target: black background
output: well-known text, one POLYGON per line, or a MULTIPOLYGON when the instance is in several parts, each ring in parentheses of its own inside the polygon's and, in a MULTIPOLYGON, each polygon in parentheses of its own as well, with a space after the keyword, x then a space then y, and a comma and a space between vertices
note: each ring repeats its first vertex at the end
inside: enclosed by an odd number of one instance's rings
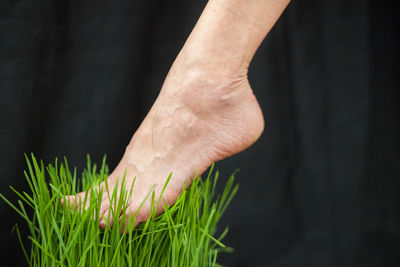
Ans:
MULTIPOLYGON (((224 242, 236 249, 233 254, 221 255, 218 262, 230 266, 400 266, 400 114, 399 67, 399 5, 397 1, 295 1, 290 5, 257 52, 249 71, 249 80, 262 107, 266 121, 266 130, 258 142, 247 150, 216 165, 224 178, 237 168, 241 169, 237 177, 241 189, 223 219, 220 226, 229 225, 231 231, 224 242)), ((65 155, 81 171, 88 151, 97 162, 107 152, 110 167, 116 165, 130 139, 154 101, 170 66, 205 6, 206 1, 67 1, 52 1, 1 1, 0 6, 0 189, 9 199, 15 199, 8 189, 9 185, 26 190, 22 172, 25 167, 23 152, 33 152, 48 163, 65 155)), ((23 223, 2 201, 0 205, 1 253, 0 266, 24 266, 24 259, 15 235, 10 235, 11 228, 16 222, 23 223)))

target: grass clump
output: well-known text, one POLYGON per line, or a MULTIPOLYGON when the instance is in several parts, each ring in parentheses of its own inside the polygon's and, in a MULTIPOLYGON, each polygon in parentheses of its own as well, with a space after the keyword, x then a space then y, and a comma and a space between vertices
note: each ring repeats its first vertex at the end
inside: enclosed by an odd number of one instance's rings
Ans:
MULTIPOLYGON (((148 267, 153 266, 193 267, 220 266, 216 263, 218 252, 231 250, 220 241, 228 233, 226 228, 219 237, 214 237, 218 222, 239 187, 234 185, 234 178, 232 174, 227 182, 221 195, 215 196, 215 190, 218 177, 218 172, 212 177, 212 167, 206 179, 196 178, 188 189, 184 189, 173 206, 168 206, 154 198, 154 191, 147 194, 154 205, 150 206, 164 205, 165 213, 156 217, 156 209, 152 210, 150 218, 133 229, 134 220, 118 223, 118 216, 112 216, 116 219, 113 228, 107 227, 104 231, 100 229, 98 217, 100 204, 96 197, 101 199, 101 194, 96 189, 96 185, 107 178, 108 168, 104 159, 100 168, 90 162, 89 156, 81 179, 77 179, 76 169, 71 173, 66 160, 59 164, 57 160, 46 167, 32 155, 30 159, 26 156, 28 171, 24 173, 31 192, 19 192, 12 187, 11 188, 19 197, 18 204, 14 205, 0 194, 1 198, 17 212, 27 222, 31 244, 30 253, 25 249, 17 226, 16 231, 29 266, 122 266, 148 267), (63 207, 59 202, 67 195, 73 195, 80 191, 90 189, 95 196, 89 200, 87 209, 79 208, 75 211, 70 207, 63 207), (125 223, 130 230, 122 235, 120 227, 125 223)), ((121 214, 130 197, 128 193, 131 189, 125 188, 123 182, 119 192, 107 192, 114 205, 113 215, 121 214), (120 193, 119 201, 115 196, 120 193)))

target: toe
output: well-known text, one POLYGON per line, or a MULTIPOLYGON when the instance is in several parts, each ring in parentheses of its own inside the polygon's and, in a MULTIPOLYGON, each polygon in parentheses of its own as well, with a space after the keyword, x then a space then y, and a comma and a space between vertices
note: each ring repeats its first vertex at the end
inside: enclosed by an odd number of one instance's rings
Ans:
POLYGON ((108 210, 110 206, 109 203, 108 199, 107 198, 103 198, 101 202, 99 213, 99 221, 103 220, 102 219, 102 218, 108 210))
POLYGON ((111 208, 110 210, 109 208, 105 210, 103 215, 102 215, 100 220, 99 225, 101 229, 105 230, 107 226, 112 227, 113 225, 113 221, 111 208))
POLYGON ((128 233, 134 229, 139 223, 143 221, 144 220, 140 220, 140 215, 139 214, 135 217, 133 213, 132 213, 129 208, 128 211, 124 213, 119 217, 119 221, 121 224, 121 233, 128 233))
POLYGON ((75 198, 74 204, 75 208, 82 208, 85 210, 89 207, 90 201, 90 192, 89 192, 83 191, 85 192, 81 192, 76 195, 75 198))
POLYGON ((89 207, 90 201, 90 193, 88 192, 81 192, 75 195, 68 195, 64 197, 60 200, 62 206, 71 206, 74 210, 85 209, 85 210, 89 207), (88 194, 86 201, 85 200, 86 194, 88 194))
POLYGON ((75 196, 71 196, 73 195, 69 196, 66 196, 60 199, 61 206, 66 207, 66 206, 70 206, 74 207, 75 200, 75 196))

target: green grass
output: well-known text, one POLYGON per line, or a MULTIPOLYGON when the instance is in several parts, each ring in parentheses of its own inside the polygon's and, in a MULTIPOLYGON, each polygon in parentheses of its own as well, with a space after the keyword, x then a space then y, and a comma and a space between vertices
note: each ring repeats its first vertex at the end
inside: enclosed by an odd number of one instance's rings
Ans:
MULTIPOLYGON (((156 199, 152 191, 148 195, 154 205, 150 206, 164 205, 165 212, 159 216, 155 215, 155 209, 151 211, 151 217, 133 229, 134 220, 119 222, 117 214, 121 214, 125 205, 129 200, 131 188, 125 188, 122 181, 119 201, 116 199, 117 191, 107 193, 113 202, 113 215, 115 219, 113 228, 107 227, 104 231, 99 228, 99 211, 99 203, 95 197, 91 198, 87 209, 74 210, 70 207, 61 206, 60 201, 67 195, 72 195, 82 190, 90 190, 101 199, 101 195, 96 190, 96 186, 108 176, 108 169, 104 158, 100 168, 90 162, 89 155, 87 161, 87 168, 83 171, 81 179, 77 179, 77 170, 70 171, 67 161, 60 163, 56 160, 54 164, 46 167, 32 155, 30 159, 26 157, 28 168, 25 176, 31 192, 20 192, 10 187, 19 197, 18 203, 13 204, 0 194, 1 198, 17 212, 27 223, 31 245, 30 251, 23 247, 21 235, 17 225, 16 232, 29 266, 123 266, 155 266, 160 267, 167 266, 192 267, 219 266, 216 261, 220 251, 231 251, 221 241, 227 233, 227 227, 219 236, 215 236, 217 224, 238 189, 234 184, 234 175, 230 176, 221 195, 216 196, 215 190, 218 179, 218 171, 212 176, 212 167, 206 179, 196 178, 188 189, 184 189, 174 205, 168 206, 156 199), (121 233, 123 223, 127 224, 129 231, 121 233)), ((164 187, 168 184, 171 174, 164 187)))

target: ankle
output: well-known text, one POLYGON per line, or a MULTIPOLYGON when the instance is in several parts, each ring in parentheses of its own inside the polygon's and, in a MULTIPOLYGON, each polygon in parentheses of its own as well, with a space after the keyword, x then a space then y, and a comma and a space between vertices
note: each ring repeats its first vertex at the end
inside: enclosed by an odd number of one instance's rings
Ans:
POLYGON ((174 69, 169 75, 163 87, 162 92, 167 103, 176 103, 177 101, 196 113, 195 114, 203 116, 236 106, 253 94, 248 82, 247 74, 240 73, 228 75, 217 73, 198 66, 193 66, 180 70, 174 69))
POLYGON ((200 54, 195 51, 187 51, 183 48, 182 50, 176 59, 171 69, 180 72, 190 76, 193 75, 193 78, 202 78, 203 76, 207 78, 214 77, 216 82, 223 81, 241 78, 242 79, 247 79, 248 68, 249 64, 248 62, 244 62, 240 64, 224 64, 212 63, 215 61, 210 58, 210 55, 206 55, 200 54))
POLYGON ((248 82, 247 71, 245 68, 226 71, 222 69, 210 68, 200 63, 178 57, 174 63, 168 75, 162 90, 162 93, 172 94, 175 96, 185 95, 192 96, 194 101, 201 102, 199 101, 211 100, 221 102, 221 104, 227 103, 235 98, 235 96, 250 92, 252 93, 248 82))

